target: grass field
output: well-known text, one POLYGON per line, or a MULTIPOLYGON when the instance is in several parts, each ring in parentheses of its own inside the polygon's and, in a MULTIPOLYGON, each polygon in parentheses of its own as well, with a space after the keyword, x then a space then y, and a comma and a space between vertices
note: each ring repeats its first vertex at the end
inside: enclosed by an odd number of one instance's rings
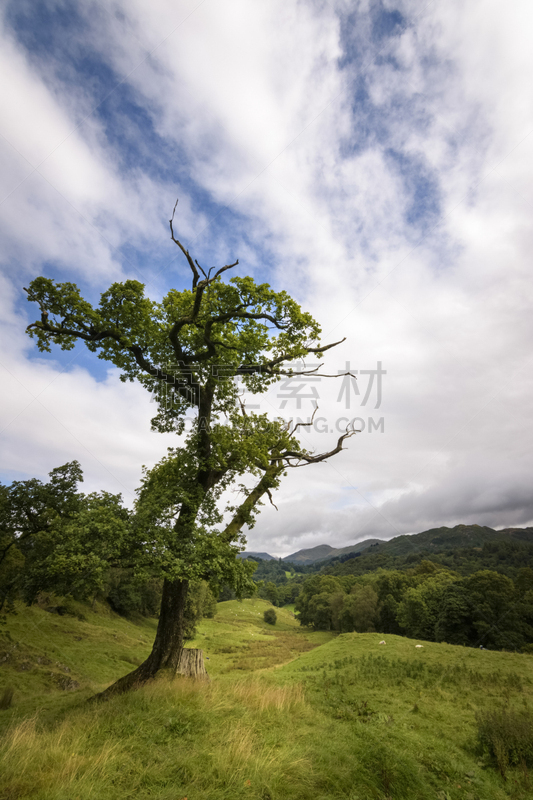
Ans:
POLYGON ((376 634, 345 634, 313 633, 300 628, 289 609, 277 609, 278 623, 271 627, 262 620, 268 603, 257 599, 220 603, 216 618, 203 621, 193 646, 203 648, 211 681, 207 684, 167 676, 137 691, 101 704, 87 704, 87 698, 135 665, 149 652, 156 621, 128 622, 101 608, 92 610, 72 603, 69 616, 59 616, 35 607, 24 609, 0 629, 0 657, 3 684, 14 688, 12 707, 0 711, 2 734, 0 800, 124 800, 128 798, 171 800, 280 799, 415 800, 497 800, 533 797, 533 783, 525 762, 500 771, 476 745, 476 711, 499 707, 531 718, 533 656, 475 650, 376 634))

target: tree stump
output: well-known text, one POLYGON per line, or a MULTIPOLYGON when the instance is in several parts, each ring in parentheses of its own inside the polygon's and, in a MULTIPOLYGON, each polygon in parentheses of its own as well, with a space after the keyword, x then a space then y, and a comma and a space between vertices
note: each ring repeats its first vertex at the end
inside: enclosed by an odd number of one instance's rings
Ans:
POLYGON ((178 665, 175 673, 201 680, 210 680, 205 668, 203 656, 203 652, 201 649, 183 648, 178 665))

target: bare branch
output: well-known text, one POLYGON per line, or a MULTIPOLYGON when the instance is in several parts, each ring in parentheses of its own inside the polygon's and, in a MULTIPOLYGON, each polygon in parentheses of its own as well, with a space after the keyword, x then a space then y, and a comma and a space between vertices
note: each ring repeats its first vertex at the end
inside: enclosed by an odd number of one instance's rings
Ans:
POLYGON ((322 353, 338 345, 347 340, 345 336, 343 339, 333 343, 329 344, 330 345, 319 346, 315 348, 306 348, 308 352, 322 353))
POLYGON ((172 241, 177 244, 185 256, 193 273, 193 289, 195 289, 198 283, 200 276, 192 258, 189 253, 178 239, 174 236, 173 223, 176 209, 178 204, 179 198, 176 201, 173 211, 172 217, 169 221, 171 236, 172 241))
POLYGON ((313 424, 315 415, 318 409, 318 405, 316 405, 314 410, 310 421, 306 423, 302 422, 297 423, 291 431, 290 426, 292 423, 292 419, 288 424, 287 429, 290 435, 293 435, 299 427, 309 427, 313 424))
POLYGON ((240 263, 238 259, 233 263, 220 268, 215 274, 214 277, 210 280, 213 281, 217 279, 223 272, 236 266, 240 263))
POLYGON ((246 418, 248 417, 246 410, 245 404, 242 399, 241 395, 237 395, 237 399, 239 403, 242 415, 246 418))
MULTIPOLYGON (((274 369, 279 365, 283 364, 284 361, 289 361, 292 357, 289 353, 284 353, 277 357, 261 364, 249 365, 244 364, 236 370, 236 375, 263 372, 272 375, 297 376, 302 375, 314 375, 318 377, 343 377, 347 375, 357 378, 349 372, 333 375, 318 373, 317 371, 322 365, 312 369, 295 371, 293 370, 274 369)), ((345 339, 318 348, 306 347, 307 353, 320 353, 332 348, 346 340, 345 339)), ((284 326, 277 325, 282 330, 284 326)))
MULTIPOLYGON (((209 275, 205 273, 205 271, 201 266, 197 260, 198 259, 194 259, 196 264, 201 271, 202 273, 205 277, 207 280, 209 277, 209 275)), ((209 272, 210 274, 210 271, 209 272)))
POLYGON ((189 252, 179 240, 175 237, 173 226, 175 214, 179 199, 179 197, 176 201, 171 218, 169 222, 172 241, 181 249, 187 260, 193 274, 193 284, 192 288, 196 289, 200 283, 203 289, 219 277, 225 271, 238 265, 239 261, 237 260, 233 263, 218 269, 214 276, 210 278, 211 268, 207 274, 197 260, 192 258, 189 252), (200 281, 199 269, 204 276, 204 280, 200 281))
POLYGON ((281 370, 272 374, 277 374, 291 377, 304 376, 312 376, 330 378, 334 378, 350 376, 356 380, 357 380, 357 376, 354 375, 350 372, 340 372, 336 374, 326 374, 317 372, 321 365, 317 368, 308 370, 296 371, 283 371, 281 370))
POLYGON ((266 492, 269 498, 271 504, 276 510, 276 511, 280 510, 278 508, 273 501, 272 495, 270 489, 269 490, 267 487, 266 492))
POLYGON ((292 467, 306 466, 313 463, 318 463, 327 459, 335 455, 345 448, 341 447, 345 440, 353 435, 362 432, 359 430, 351 429, 347 429, 346 432, 339 437, 336 447, 331 451, 316 456, 312 456, 305 453, 293 451, 284 451, 277 458, 284 460, 287 466, 292 467), (290 463, 294 460, 305 463, 290 463))

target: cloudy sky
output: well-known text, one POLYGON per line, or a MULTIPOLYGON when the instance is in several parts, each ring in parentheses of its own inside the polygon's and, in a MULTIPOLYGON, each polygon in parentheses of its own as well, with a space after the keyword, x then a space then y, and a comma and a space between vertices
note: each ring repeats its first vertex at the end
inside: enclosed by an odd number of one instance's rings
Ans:
POLYGON ((359 394, 342 378, 279 386, 260 399, 260 411, 306 420, 318 403, 314 430, 301 436, 305 446, 327 451, 350 419, 363 430, 329 463, 292 471, 276 495, 278 510, 266 505, 247 545, 279 556, 324 542, 339 547, 370 537, 387 538, 436 526, 470 522, 501 527, 533 524, 532 467, 533 325, 531 280, 533 192, 533 8, 528 1, 478 0, 425 3, 421 0, 301 0, 7 0, 0 13, 0 155, 2 440, 1 481, 45 478, 52 468, 78 458, 85 473, 84 489, 120 492, 130 505, 144 465, 155 465, 175 439, 149 431, 154 408, 142 387, 119 383, 117 371, 82 349, 41 355, 24 330, 38 316, 22 290, 37 275, 76 282, 91 302, 115 280, 141 279, 152 299, 190 284, 187 266, 169 237, 168 220, 177 195, 179 235, 202 264, 221 265, 239 257, 239 271, 288 291, 321 322, 326 342, 347 338, 325 361, 329 373, 357 369, 359 394))

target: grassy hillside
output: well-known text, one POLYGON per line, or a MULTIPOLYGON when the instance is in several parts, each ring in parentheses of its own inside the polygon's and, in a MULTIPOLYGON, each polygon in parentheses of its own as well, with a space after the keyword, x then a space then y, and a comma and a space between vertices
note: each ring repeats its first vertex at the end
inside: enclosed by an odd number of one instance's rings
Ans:
MULTIPOLYGON (((141 663, 150 652, 156 629, 157 620, 140 618, 134 622, 126 620, 99 603, 94 609, 69 600, 65 616, 50 613, 38 606, 18 606, 18 614, 8 617, 6 625, 0 626, 0 691, 8 685, 14 688, 13 708, 0 713, 0 726, 5 726, 6 719, 16 719, 36 708, 70 704, 73 697, 90 697, 141 663)), ((284 663, 304 652, 330 640, 334 634, 303 630, 294 618, 292 607, 276 609, 278 620, 275 628, 263 621, 263 612, 272 605, 260 598, 218 603, 216 618, 203 620, 195 640, 187 642, 187 646, 202 648, 209 674, 213 676, 251 672, 284 663)))
POLYGON ((532 656, 483 651, 426 642, 419 649, 413 640, 388 635, 380 646, 381 635, 312 633, 300 628, 289 609, 277 609, 278 621, 274 627, 263 622, 264 600, 244 600, 219 603, 217 617, 202 622, 195 645, 203 648, 211 681, 207 684, 166 677, 138 691, 98 705, 85 700, 139 661, 148 651, 155 624, 153 620, 132 623, 99 609, 93 610, 72 604, 69 617, 50 614, 39 608, 23 609, 0 630, 2 683, 15 687, 12 707, 0 711, 3 734, 0 800, 124 800, 128 798, 171 800, 281 799, 414 800, 497 800, 533 797, 533 783, 526 764, 500 769, 476 745, 476 711, 500 708, 524 721, 533 701, 532 656))

